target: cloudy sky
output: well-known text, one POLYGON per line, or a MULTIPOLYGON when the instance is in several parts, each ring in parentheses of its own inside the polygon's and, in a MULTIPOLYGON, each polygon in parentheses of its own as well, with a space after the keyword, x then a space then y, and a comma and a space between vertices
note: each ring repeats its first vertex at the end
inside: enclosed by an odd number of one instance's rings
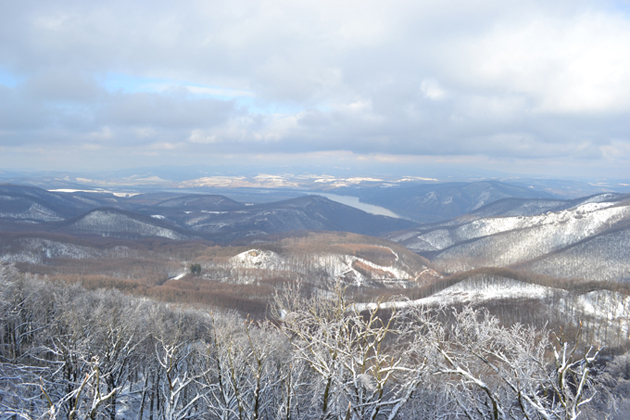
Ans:
POLYGON ((206 164, 263 165, 279 168, 300 165, 322 172, 334 167, 356 168, 358 172, 404 170, 408 175, 429 176, 434 168, 492 170, 534 175, 630 178, 630 1, 375 0, 246 0, 102 1, 2 1, 0 5, 0 169, 105 170, 138 166, 206 164))

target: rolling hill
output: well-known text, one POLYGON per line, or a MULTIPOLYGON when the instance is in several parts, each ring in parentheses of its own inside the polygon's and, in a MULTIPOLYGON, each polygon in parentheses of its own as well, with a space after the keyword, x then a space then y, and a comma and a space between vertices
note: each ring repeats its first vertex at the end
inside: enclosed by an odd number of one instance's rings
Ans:
POLYGON ((91 211, 83 215, 62 222, 55 230, 68 233, 118 237, 123 238, 160 237, 171 239, 191 239, 195 238, 194 232, 187 232, 177 228, 161 220, 136 213, 110 208, 100 208, 91 211))
POLYGON ((41 222, 59 221, 79 214, 93 207, 81 200, 54 193, 35 187, 18 186, 7 184, 0 184, 0 219, 20 221, 41 222))

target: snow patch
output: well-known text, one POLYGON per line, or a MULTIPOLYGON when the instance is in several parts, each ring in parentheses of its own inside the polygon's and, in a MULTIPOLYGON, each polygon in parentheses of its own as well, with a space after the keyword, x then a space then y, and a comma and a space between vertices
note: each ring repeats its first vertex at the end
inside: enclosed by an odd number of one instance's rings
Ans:
POLYGON ((252 249, 241 253, 231 258, 230 261, 234 266, 245 268, 255 268, 274 269, 279 268, 282 264, 282 258, 276 253, 272 251, 256 249, 252 249))
MULTIPOLYGON (((311 272, 316 272, 333 281, 339 281, 357 286, 362 286, 377 283, 388 286, 394 286, 405 287, 414 281, 414 274, 393 266, 381 266, 365 259, 350 255, 340 254, 314 254, 309 256, 304 263, 304 255, 295 259, 291 254, 282 256, 268 250, 250 249, 229 259, 230 267, 292 272, 299 271, 308 277, 311 272)), ((390 249, 397 261, 399 256, 390 249)))

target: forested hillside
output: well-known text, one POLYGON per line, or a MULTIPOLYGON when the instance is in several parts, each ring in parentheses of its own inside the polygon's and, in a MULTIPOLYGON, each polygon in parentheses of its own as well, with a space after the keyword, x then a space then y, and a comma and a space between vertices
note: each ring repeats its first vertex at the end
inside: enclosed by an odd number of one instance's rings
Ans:
MULTIPOLYGON (((377 308, 360 313, 339 287, 332 294, 304 296, 297 290, 276 297, 271 320, 254 322, 231 313, 194 310, 126 296, 117 291, 87 291, 79 286, 68 286, 21 275, 5 265, 0 270, 0 357, 0 414, 27 419, 128 419, 291 419, 328 418, 361 419, 427 418, 436 419, 581 418, 602 419, 612 410, 611 402, 625 410, 628 402, 621 390, 628 384, 621 373, 629 356, 618 356, 603 369, 597 367, 598 351, 571 344, 571 337, 552 338, 547 330, 520 326, 504 327, 486 311, 465 307, 458 309, 413 307, 380 313, 377 308)), ((620 410, 621 419, 629 412, 620 410)))

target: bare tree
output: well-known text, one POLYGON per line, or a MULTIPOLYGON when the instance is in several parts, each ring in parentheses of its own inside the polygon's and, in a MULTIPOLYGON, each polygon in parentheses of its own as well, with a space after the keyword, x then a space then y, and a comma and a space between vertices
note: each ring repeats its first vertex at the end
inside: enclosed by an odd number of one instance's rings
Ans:
POLYGON ((597 353, 591 349, 578 357, 578 345, 570 346, 563 339, 552 345, 549 340, 550 331, 515 325, 510 328, 504 327, 486 311, 466 307, 459 311, 451 311, 452 318, 448 323, 428 322, 420 335, 431 338, 427 343, 433 348, 431 352, 436 372, 447 378, 460 377, 459 381, 447 381, 449 395, 462 414, 471 419, 538 419, 577 420, 581 414, 580 408, 591 401, 596 392, 596 384, 590 374, 597 353), (550 365, 549 352, 554 353, 554 363, 550 365))
POLYGON ((207 354, 209 369, 206 376, 209 392, 207 393, 208 409, 218 417, 224 419, 263 419, 275 417, 279 408, 286 402, 283 385, 288 377, 282 366, 286 363, 282 356, 288 354, 285 339, 268 321, 256 324, 250 320, 244 320, 235 315, 213 314, 213 342, 207 346, 207 354))
POLYGON ((294 358, 306 364, 312 371, 317 379, 314 386, 309 389, 319 408, 317 416, 321 418, 373 419, 380 418, 394 419, 407 402, 422 379, 425 369, 422 361, 412 367, 404 363, 408 361, 405 351, 399 346, 401 314, 395 310, 382 314, 378 305, 362 314, 353 303, 347 300, 344 288, 338 284, 331 295, 302 300, 293 295, 276 297, 276 312, 280 319, 282 329, 290 339, 295 353, 294 358))

